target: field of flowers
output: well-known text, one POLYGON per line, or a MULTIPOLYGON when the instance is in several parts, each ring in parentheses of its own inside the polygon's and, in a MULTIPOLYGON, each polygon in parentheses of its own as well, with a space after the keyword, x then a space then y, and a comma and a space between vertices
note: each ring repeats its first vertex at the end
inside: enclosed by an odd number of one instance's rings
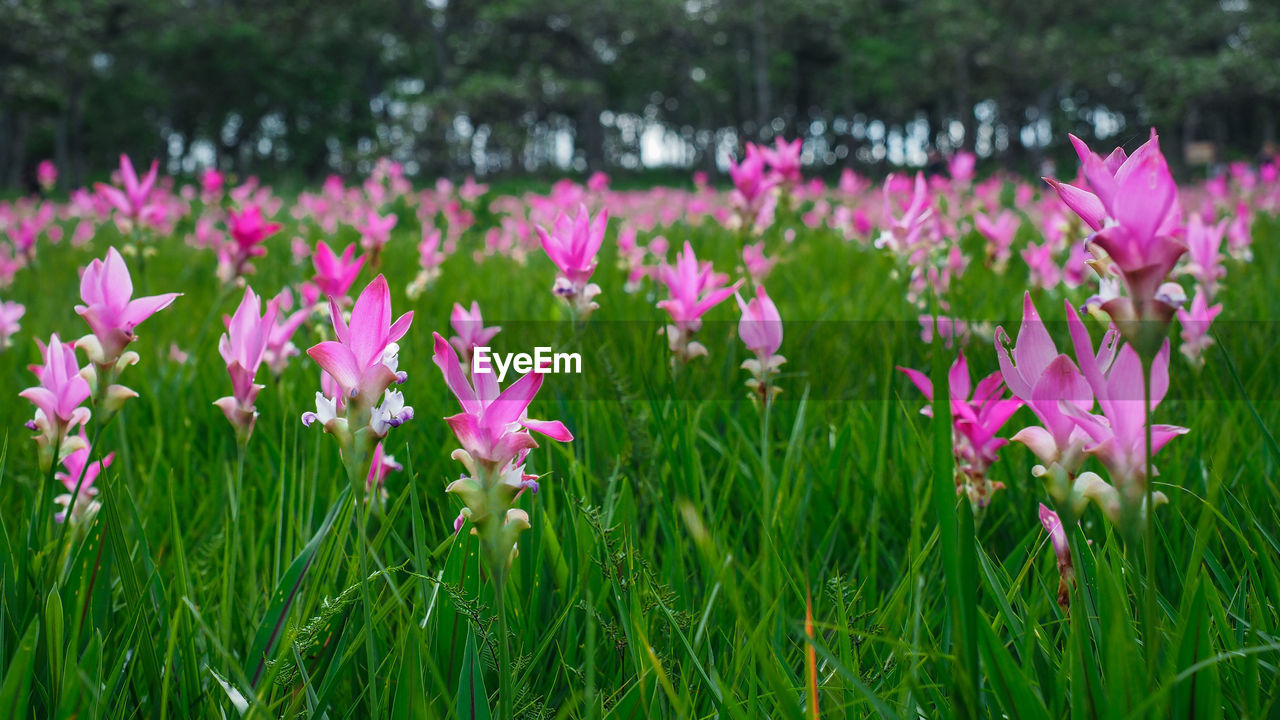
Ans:
POLYGON ((1280 164, 1234 165, 1205 181, 1175 183, 1155 137, 1102 155, 1075 140, 1080 172, 1045 182, 975 174, 973 156, 958 154, 941 175, 899 173, 875 183, 847 169, 836 183, 804 177, 800 142, 748 147, 722 190, 698 175, 689 186, 614 191, 605 175, 513 195, 468 180, 415 187, 394 162, 378 161, 367 178, 331 178, 319 189, 286 196, 256 181, 208 171, 189 182, 123 158, 110 184, 0 203, 0 425, 0 715, 7 717, 455 717, 459 718, 1270 717, 1280 710, 1280 556, 1275 333, 1280 164))

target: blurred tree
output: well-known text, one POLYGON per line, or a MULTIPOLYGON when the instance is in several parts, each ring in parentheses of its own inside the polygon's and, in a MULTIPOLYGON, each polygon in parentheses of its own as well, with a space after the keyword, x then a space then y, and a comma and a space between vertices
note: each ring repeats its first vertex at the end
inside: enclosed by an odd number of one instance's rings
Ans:
POLYGON ((746 141, 803 135, 812 165, 922 165, 931 154, 974 149, 990 163, 1035 171, 1045 158, 1070 156, 1064 133, 1129 145, 1157 125, 1171 148, 1190 141, 1215 141, 1229 156, 1250 157, 1275 138, 1280 96, 1280 5, 1252 0, 1079 0, 1071 4, 951 0, 814 0, 780 3, 757 0, 482 0, 370 0, 357 4, 334 0, 258 3, 241 0, 9 0, 0 8, 0 186, 29 186, 40 159, 54 158, 65 184, 82 184, 113 165, 116 152, 162 158, 170 172, 192 172, 209 164, 240 173, 292 173, 307 178, 365 171, 378 156, 390 156, 421 175, 644 168, 656 164, 714 169, 746 141))

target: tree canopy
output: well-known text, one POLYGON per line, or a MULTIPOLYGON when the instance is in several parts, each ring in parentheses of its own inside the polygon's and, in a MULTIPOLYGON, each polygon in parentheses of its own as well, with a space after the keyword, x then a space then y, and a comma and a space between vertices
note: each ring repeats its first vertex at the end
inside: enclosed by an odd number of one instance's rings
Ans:
POLYGON ((36 162, 51 157, 71 184, 112 166, 117 152, 160 157, 170 172, 190 172, 211 165, 246 173, 319 175, 360 171, 379 156, 391 156, 414 174, 497 174, 679 167, 715 170, 747 140, 804 136, 807 164, 822 167, 923 165, 934 155, 972 148, 988 163, 1035 171, 1045 158, 1063 154, 1065 133, 1123 142, 1157 126, 1176 163, 1182 142, 1213 141, 1222 156, 1252 156, 1275 137, 1280 94, 1280 5, 1249 0, 1078 0, 1072 3, 948 0, 648 0, 389 0, 258 3, 241 0, 9 0, 0 8, 0 186, 31 183, 36 162))

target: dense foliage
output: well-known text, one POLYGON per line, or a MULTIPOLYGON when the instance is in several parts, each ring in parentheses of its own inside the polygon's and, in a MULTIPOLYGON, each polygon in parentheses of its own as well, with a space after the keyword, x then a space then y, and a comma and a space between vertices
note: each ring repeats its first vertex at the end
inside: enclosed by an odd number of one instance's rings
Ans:
POLYGON ((37 162, 50 157, 63 169, 67 187, 88 182, 94 168, 108 167, 119 150, 167 159, 166 170, 177 173, 215 162, 221 169, 317 180, 330 171, 367 173, 374 158, 388 154, 428 178, 441 173, 626 169, 661 163, 710 169, 746 140, 802 136, 810 140, 809 166, 923 164, 930 152, 965 147, 1002 164, 1037 171, 1044 154, 1066 160, 1065 136, 1134 138, 1150 125, 1162 126, 1170 149, 1191 141, 1215 141, 1225 157, 1252 157, 1275 136, 1280 94, 1280 5, 1252 0, 1084 0, 1070 3, 861 0, 788 2, 697 0, 548 2, 544 0, 309 2, 283 3, 138 0, 19 0, 0 7, 0 186, 30 187, 37 162))

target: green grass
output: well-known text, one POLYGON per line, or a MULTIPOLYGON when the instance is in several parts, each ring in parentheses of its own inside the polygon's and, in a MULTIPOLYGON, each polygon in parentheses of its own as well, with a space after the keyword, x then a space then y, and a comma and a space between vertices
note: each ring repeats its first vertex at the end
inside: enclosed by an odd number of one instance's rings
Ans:
MULTIPOLYGON (((711 354, 672 375, 652 286, 627 296, 609 247, 598 272, 602 307, 578 336, 549 292, 554 272, 547 258, 471 260, 481 234, 473 229, 436 284, 412 303, 402 293, 415 272, 415 224, 403 218, 385 263, 395 309, 416 311, 400 357, 416 419, 391 433, 387 448, 406 468, 388 480, 389 503, 370 524, 371 575, 361 588, 350 568, 359 545, 342 501, 348 484, 332 438, 299 422, 318 388, 318 368, 303 355, 276 381, 269 378, 239 484, 234 433, 212 401, 231 388, 215 343, 239 296, 218 287, 212 256, 162 238, 153 257, 129 259, 138 293, 181 291, 186 295, 138 329, 140 361, 122 380, 141 394, 101 432, 97 450, 118 455, 99 481, 104 506, 91 525, 73 536, 69 569, 54 573, 54 550, 26 542, 44 482, 26 430, 31 408, 15 394, 32 383, 33 336, 81 336, 76 269, 120 238, 107 229, 87 249, 47 246, 4 295, 29 307, 16 346, 0 356, 0 427, 6 428, 0 468, 0 714, 6 717, 234 717, 238 708, 254 717, 489 717, 498 685, 492 591, 480 570, 477 540, 450 533, 459 506, 443 489, 463 469, 448 456, 457 445, 442 418, 458 410, 430 359, 432 329, 447 335, 451 303, 478 300, 503 352, 547 344, 582 351, 585 373, 549 377, 530 415, 564 420, 577 437, 567 446, 547 441, 530 457, 543 489, 521 500, 534 526, 522 536, 507 593, 519 717, 600 718, 1016 717, 1020 718, 1267 717, 1279 712, 1280 584, 1275 374, 1280 225, 1259 219, 1252 265, 1230 264, 1217 346, 1200 372, 1174 353, 1171 392, 1156 419, 1192 428, 1157 456, 1160 489, 1170 496, 1156 527, 1159 654, 1149 670, 1139 621, 1147 591, 1143 547, 1127 543, 1091 508, 1080 531, 1078 586, 1069 618, 1055 603, 1058 576, 1035 510, 1045 494, 1030 473, 1034 458, 1018 444, 1004 448, 992 474, 1006 485, 977 527, 952 490, 949 431, 917 413, 924 401, 893 366, 944 369, 955 351, 923 344, 892 260, 867 247, 802 227, 793 246, 769 234, 770 251, 786 258, 767 283, 786 323, 781 398, 765 419, 748 398, 732 301, 713 310, 701 335, 711 354), (806 688, 810 652, 816 663, 818 709, 806 688), (187 366, 168 360, 171 342, 191 354, 187 366), (803 630, 810 595, 815 632, 803 630)), ((954 315, 1017 326, 1026 271, 1016 260, 1003 277, 972 266, 950 297, 954 315)), ((251 284, 268 296, 311 273, 287 261, 292 226, 274 239, 251 284)), ((717 227, 670 227, 673 245, 687 238, 723 272, 736 267, 737 238, 717 227)), ((991 343, 975 339, 965 350, 976 375, 997 368, 991 343)), ((1035 295, 1046 320, 1060 319, 1061 295, 1035 295)), ((1005 437, 1034 420, 1025 409, 1006 426, 1005 437)), ((304 349, 319 336, 306 326, 294 340, 304 349)), ((348 228, 332 244, 355 241, 348 228)))

